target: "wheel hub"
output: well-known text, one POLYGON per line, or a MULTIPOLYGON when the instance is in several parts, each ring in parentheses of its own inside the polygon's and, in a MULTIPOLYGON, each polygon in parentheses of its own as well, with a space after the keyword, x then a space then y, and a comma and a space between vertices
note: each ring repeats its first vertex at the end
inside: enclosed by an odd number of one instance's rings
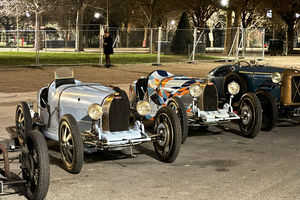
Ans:
POLYGON ((242 107, 241 113, 242 123, 245 125, 249 124, 250 120, 251 122, 252 117, 252 113, 250 107, 247 105, 246 105, 242 107))
POLYGON ((158 134, 162 135, 159 138, 158 143, 160 146, 164 146, 166 144, 167 138, 167 125, 164 123, 160 123, 157 128, 157 134, 158 134))

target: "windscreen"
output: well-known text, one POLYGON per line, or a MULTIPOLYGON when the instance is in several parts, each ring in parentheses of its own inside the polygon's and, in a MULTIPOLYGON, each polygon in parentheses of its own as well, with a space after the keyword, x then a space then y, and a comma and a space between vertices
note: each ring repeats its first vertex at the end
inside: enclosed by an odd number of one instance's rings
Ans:
POLYGON ((72 70, 67 67, 61 67, 63 68, 58 68, 55 72, 55 77, 56 81, 58 79, 67 79, 74 78, 74 75, 73 70, 72 70))

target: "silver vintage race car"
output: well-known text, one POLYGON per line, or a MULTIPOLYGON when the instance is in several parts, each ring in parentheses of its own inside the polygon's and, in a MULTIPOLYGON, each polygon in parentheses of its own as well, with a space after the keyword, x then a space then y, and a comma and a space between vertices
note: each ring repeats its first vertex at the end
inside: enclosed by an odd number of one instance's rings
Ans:
POLYGON ((158 110, 164 107, 171 107, 179 116, 182 128, 182 143, 186 140, 189 126, 199 127, 200 126, 228 122, 233 120, 237 120, 242 134, 252 138, 256 136, 260 129, 262 121, 262 112, 260 102, 254 93, 247 93, 242 96, 239 102, 238 110, 234 111, 231 102, 235 95, 239 93, 240 85, 233 81, 228 85, 228 90, 231 94, 229 102, 224 103, 220 109, 218 106, 218 92, 216 86, 207 78, 202 79, 180 75, 175 75, 169 72, 162 70, 157 70, 152 72, 146 77, 142 77, 131 84, 129 90, 129 97, 132 110, 132 118, 139 114, 136 111, 138 103, 142 100, 148 101, 150 105, 150 112, 145 117, 146 119, 153 120, 158 110))
MULTIPOLYGON (((106 86, 96 83, 83 83, 74 79, 73 71, 67 68, 60 68, 55 73, 55 80, 46 87, 41 88, 38 93, 36 106, 23 102, 18 105, 16 113, 16 122, 18 137, 21 144, 25 134, 32 129, 38 129, 46 137, 60 142, 60 149, 63 162, 67 171, 71 173, 80 173, 83 164, 84 152, 92 152, 100 150, 109 150, 111 151, 120 150, 147 142, 153 141, 155 150, 160 160, 166 162, 172 162, 176 159, 179 152, 181 140, 181 130, 179 119, 176 114, 172 109, 160 109, 155 117, 156 121, 155 126, 155 133, 150 135, 145 132, 144 125, 139 121, 135 121, 132 128, 129 127, 129 115, 130 109, 127 94, 122 90, 116 87, 106 86), (24 116, 25 120, 19 121, 20 115, 24 116)), ((147 102, 141 101, 136 109, 140 115, 146 115, 148 106, 147 102)))

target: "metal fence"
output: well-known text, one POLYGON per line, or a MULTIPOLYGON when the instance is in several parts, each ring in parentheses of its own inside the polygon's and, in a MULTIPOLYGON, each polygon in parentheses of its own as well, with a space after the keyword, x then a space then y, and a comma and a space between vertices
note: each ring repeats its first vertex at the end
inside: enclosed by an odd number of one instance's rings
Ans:
MULTIPOLYGON (((204 54, 222 59, 232 59, 237 60, 243 58, 243 59, 264 58, 265 42, 265 36, 264 29, 247 29, 235 28, 229 29, 207 28, 198 28, 187 30, 176 30, 172 28, 165 29, 161 28, 128 28, 124 29, 110 27, 109 31, 114 43, 114 49, 115 55, 112 56, 112 62, 116 59, 121 59, 125 54, 130 60, 130 56, 143 55, 148 59, 140 60, 137 59, 137 62, 153 63, 158 64, 166 62, 193 62, 198 60, 205 59, 204 54), (229 32, 230 42, 225 46, 226 31, 229 32)), ((23 64, 30 64, 34 65, 39 64, 102 64, 102 43, 103 27, 98 26, 90 30, 86 28, 81 30, 84 52, 91 53, 92 60, 76 51, 76 34, 75 30, 40 30, 38 35, 40 39, 40 48, 35 48, 35 38, 37 34, 34 30, 18 30, 0 31, 0 51, 5 52, 36 52, 34 53, 28 53, 26 58, 23 64), (72 56, 77 58, 69 60, 59 61, 59 57, 64 58, 61 54, 57 54, 56 59, 50 59, 46 57, 56 52, 73 53, 72 56)))

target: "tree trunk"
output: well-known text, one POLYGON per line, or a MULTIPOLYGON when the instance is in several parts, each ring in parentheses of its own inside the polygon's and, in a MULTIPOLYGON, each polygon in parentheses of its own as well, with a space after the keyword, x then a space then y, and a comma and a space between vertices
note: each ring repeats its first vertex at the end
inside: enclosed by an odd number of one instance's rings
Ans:
POLYGON ((75 51, 84 51, 83 39, 83 23, 84 11, 86 7, 86 6, 84 3, 81 8, 78 11, 77 9, 76 24, 76 30, 75 47, 75 51))
POLYGON ((227 10, 226 19, 226 26, 225 35, 224 48, 224 52, 222 53, 227 54, 228 54, 230 50, 231 44, 231 35, 232 19, 232 10, 230 9, 227 10))
POLYGON ((68 48, 68 44, 70 31, 70 21, 68 18, 67 23, 67 30, 65 32, 65 38, 64 36, 65 42, 65 48, 68 48))
POLYGON ((235 40, 234 48, 233 49, 237 57, 239 45, 239 39, 240 31, 239 27, 241 26, 241 8, 239 6, 234 10, 235 14, 235 19, 233 25, 234 29, 235 28, 233 32, 234 32, 235 40))
POLYGON ((142 47, 144 48, 147 47, 147 42, 148 34, 148 30, 145 26, 144 31, 144 36, 143 43, 142 47))
POLYGON ((287 35, 287 41, 288 49, 288 53, 292 53, 294 46, 294 38, 295 34, 294 29, 294 23, 290 23, 288 24, 287 35))
POLYGON ((40 27, 41 19, 41 15, 40 13, 36 11, 35 14, 35 49, 39 48, 40 51, 41 49, 42 51, 43 47, 40 41, 41 41, 40 27))
POLYGON ((128 24, 126 34, 126 48, 130 47, 129 46, 129 44, 130 40, 129 42, 130 38, 130 30, 131 32, 130 27, 128 24))

